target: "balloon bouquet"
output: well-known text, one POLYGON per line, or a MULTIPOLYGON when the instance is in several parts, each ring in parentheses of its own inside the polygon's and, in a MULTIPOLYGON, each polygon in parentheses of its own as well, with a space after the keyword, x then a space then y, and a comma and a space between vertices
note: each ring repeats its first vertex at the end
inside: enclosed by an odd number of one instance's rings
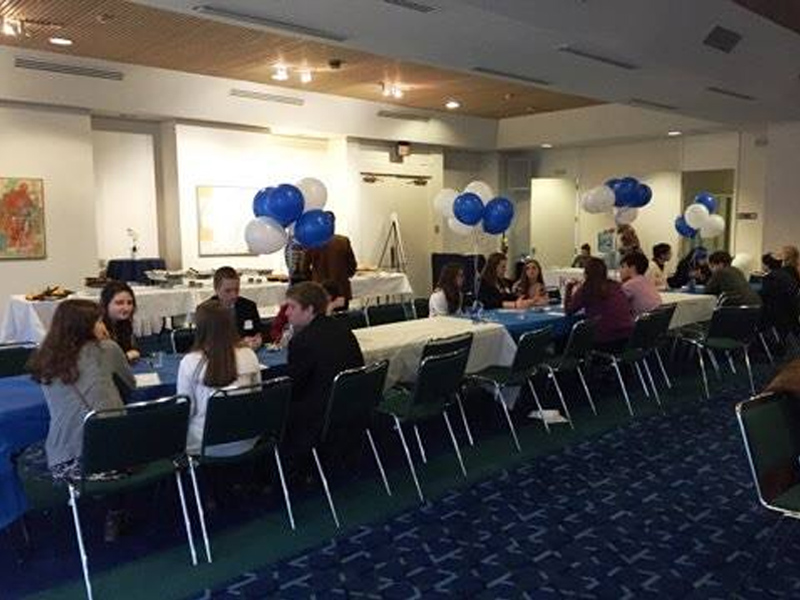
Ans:
POLYGON ((718 236, 724 232, 726 225, 724 218, 720 215, 714 213, 717 207, 717 200, 713 195, 707 192, 702 192, 695 197, 694 202, 685 209, 684 213, 675 218, 675 230, 683 237, 695 240, 699 232, 701 238, 710 239, 718 236))
POLYGON ((257 192, 253 200, 253 211, 256 217, 247 224, 244 234, 249 251, 253 254, 271 254, 285 247, 292 237, 304 248, 318 248, 325 245, 333 236, 335 218, 332 212, 323 210, 327 200, 327 190, 322 182, 314 178, 305 178, 294 184, 281 184, 275 187, 266 187, 257 192))
POLYGON ((649 204, 652 199, 652 189, 646 184, 642 183, 635 178, 628 176, 620 179, 616 178, 608 180, 605 184, 588 191, 581 199, 580 204, 584 211, 591 214, 599 214, 613 212, 616 225, 630 224, 634 222, 638 216, 639 209, 649 204))

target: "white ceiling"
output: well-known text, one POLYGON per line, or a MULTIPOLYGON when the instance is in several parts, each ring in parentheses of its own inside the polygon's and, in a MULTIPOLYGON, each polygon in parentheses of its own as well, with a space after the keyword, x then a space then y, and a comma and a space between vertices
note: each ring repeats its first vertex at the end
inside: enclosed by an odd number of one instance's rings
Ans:
POLYGON ((414 0, 437 9, 424 15, 380 0, 134 0, 141 4, 194 14, 193 7, 204 4, 251 15, 281 20, 340 34, 347 38, 343 45, 379 54, 459 70, 481 66, 550 81, 552 89, 611 102, 627 103, 635 97, 678 107, 679 113, 734 124, 800 119, 800 36, 752 13, 727 0, 414 0), (716 24, 740 33, 744 38, 730 55, 702 45, 702 40, 716 24), (637 65, 637 70, 625 70, 592 62, 558 51, 565 44, 637 65), (756 97, 754 102, 724 97, 706 90, 711 85, 756 97))

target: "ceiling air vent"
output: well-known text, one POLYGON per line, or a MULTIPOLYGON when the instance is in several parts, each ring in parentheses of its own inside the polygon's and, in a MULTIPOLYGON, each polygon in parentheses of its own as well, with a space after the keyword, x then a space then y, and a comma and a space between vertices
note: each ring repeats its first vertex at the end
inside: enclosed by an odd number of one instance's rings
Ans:
POLYGON ((78 76, 117 81, 121 81, 125 78, 123 72, 103 69, 86 67, 67 63, 59 63, 24 57, 15 57, 14 66, 17 68, 48 72, 66 75, 78 76))
POLYGON ((410 0, 383 0, 384 3, 421 13, 429 13, 435 11, 435 7, 430 6, 410 0))
POLYGON ((297 35, 321 39, 326 41, 343 42, 348 38, 340 34, 294 23, 240 12, 212 5, 199 5, 192 7, 194 11, 201 14, 249 24, 297 35))
POLYGON ((298 106, 302 106, 306 103, 304 99, 297 97, 266 93, 262 92, 232 88, 229 92, 230 96, 247 99, 284 104, 298 106))
POLYGON ((725 53, 730 53, 738 44, 743 37, 738 33, 720 26, 715 26, 706 37, 703 41, 703 44, 710 47, 725 53))
POLYGON ((558 51, 582 58, 588 60, 617 68, 628 70, 635 70, 640 67, 632 63, 618 59, 605 56, 592 51, 587 50, 568 45, 562 45, 557 47, 558 51))
POLYGON ((660 110, 677 110, 676 106, 671 105, 655 101, 637 98, 631 98, 628 103, 631 105, 647 108, 650 108, 660 110))
POLYGON ((543 86, 548 86, 552 84, 552 82, 542 79, 522 74, 503 71, 487 67, 477 66, 472 68, 472 70, 479 73, 518 81, 526 83, 530 83, 543 86))
POLYGON ((705 89, 710 92, 720 95, 746 101, 753 101, 757 99, 750 95, 714 86, 710 86, 705 89))
POLYGON ((429 122, 431 118, 427 116, 409 112, 386 110, 379 110, 376 114, 380 117, 401 120, 424 122, 429 122))

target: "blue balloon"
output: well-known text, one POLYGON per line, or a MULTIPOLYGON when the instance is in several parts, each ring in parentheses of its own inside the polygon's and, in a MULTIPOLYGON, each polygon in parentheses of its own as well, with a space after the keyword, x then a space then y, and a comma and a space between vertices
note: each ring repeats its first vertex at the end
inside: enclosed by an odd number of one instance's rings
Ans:
POLYGON ((640 183, 634 177, 624 177, 616 182, 612 188, 615 194, 615 207, 635 206, 633 205, 637 200, 637 189, 640 183))
POLYGON ((483 228, 486 233, 493 235, 502 233, 510 227, 514 216, 514 206, 512 202, 506 198, 502 197, 497 197, 488 202, 483 212, 483 228))
POLYGON ((273 187, 265 187, 256 193, 253 199, 253 212, 256 217, 269 216, 267 206, 267 199, 275 188, 273 187))
POLYGON ((323 246, 329 242, 334 233, 335 219, 333 213, 329 211, 323 211, 319 209, 312 209, 302 214, 297 220, 294 227, 294 238, 302 247, 309 248, 317 248, 323 246))
POLYGON ((707 192, 702 192, 695 196, 694 203, 705 205, 709 212, 713 214, 716 210, 717 204, 716 198, 711 194, 707 192))
POLYGON ((289 225, 296 220, 303 214, 304 204, 304 198, 302 193, 296 186, 289 184, 281 184, 274 189, 267 195, 265 200, 266 212, 265 216, 272 217, 284 227, 289 225))
POLYGON ((698 231, 690 226, 686 222, 684 217, 685 216, 681 215, 675 218, 675 228, 678 233, 682 236, 688 238, 693 238, 697 235, 698 231))
POLYGON ((628 206, 640 208, 648 204, 652 198, 652 191, 650 187, 643 183, 639 183, 636 188, 635 192, 629 202, 628 206))
POLYGON ((484 207, 483 203, 478 195, 470 192, 463 193, 456 197, 453 204, 453 209, 454 215, 458 221, 466 225, 473 226, 479 222, 483 216, 484 207))
POLYGON ((613 190, 616 185, 621 181, 619 178, 614 178, 607 180, 605 183, 606 186, 613 190))

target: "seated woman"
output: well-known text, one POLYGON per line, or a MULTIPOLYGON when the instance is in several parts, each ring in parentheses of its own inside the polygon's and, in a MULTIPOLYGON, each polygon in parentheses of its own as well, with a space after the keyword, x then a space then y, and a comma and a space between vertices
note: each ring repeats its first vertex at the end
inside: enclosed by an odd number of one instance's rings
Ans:
POLYGON ((111 340, 102 319, 100 306, 89 300, 64 300, 56 309, 50 328, 39 349, 31 358, 29 365, 34 380, 41 384, 50 415, 49 429, 45 445, 48 465, 54 480, 69 480, 79 478, 84 418, 90 411, 123 407, 123 402, 118 385, 127 391, 135 388, 135 380, 121 347, 111 340))
POLYGON ((443 267, 436 287, 429 300, 429 317, 452 315, 460 312, 463 307, 463 294, 462 290, 464 283, 464 272, 462 266, 456 263, 448 263, 443 267))
POLYGON ((517 299, 510 288, 509 283, 505 277, 507 262, 506 255, 497 252, 489 255, 480 277, 480 282, 478 294, 478 299, 485 309, 514 308, 527 308, 533 305, 531 300, 517 299))
POLYGON ((595 325, 595 348, 604 351, 618 351, 624 346, 633 328, 633 319, 628 300, 622 289, 621 284, 608 278, 606 265, 600 258, 590 258, 585 268, 585 279, 576 290, 574 281, 568 283, 565 290, 565 311, 569 316, 583 309, 587 318, 592 319, 595 325))
POLYGON ((136 303, 133 291, 127 283, 120 281, 109 281, 102 290, 100 297, 100 303, 103 313, 103 321, 110 337, 114 341, 120 346, 130 362, 137 360, 140 356, 133 333, 133 318, 136 308, 136 303))
POLYGON ((762 262, 765 272, 760 293, 763 303, 762 319, 767 327, 775 327, 783 338, 790 333, 797 335, 800 331, 800 313, 797 299, 800 288, 797 281, 783 266, 782 260, 768 253, 762 256, 762 262))
POLYGON ((675 289, 680 288, 686 285, 693 279, 696 284, 704 285, 711 278, 711 272, 707 262, 708 254, 706 248, 702 246, 698 246, 690 251, 684 258, 680 260, 673 275, 666 279, 670 288, 675 289))
MULTIPOLYGON (((196 331, 194 348, 180 361, 177 384, 177 393, 188 396, 192 403, 187 438, 187 451, 194 454, 200 451, 209 397, 217 390, 261 383, 261 368, 255 352, 249 347, 241 343, 232 313, 217 300, 211 299, 199 305, 195 314, 196 331)), ((213 446, 207 453, 213 456, 233 456, 250 450, 254 446, 256 439, 213 446)))
POLYGON ((541 267, 538 261, 532 258, 527 258, 520 279, 514 284, 513 293, 517 296, 518 300, 526 301, 527 306, 545 306, 549 304, 549 298, 544 281, 541 267))

